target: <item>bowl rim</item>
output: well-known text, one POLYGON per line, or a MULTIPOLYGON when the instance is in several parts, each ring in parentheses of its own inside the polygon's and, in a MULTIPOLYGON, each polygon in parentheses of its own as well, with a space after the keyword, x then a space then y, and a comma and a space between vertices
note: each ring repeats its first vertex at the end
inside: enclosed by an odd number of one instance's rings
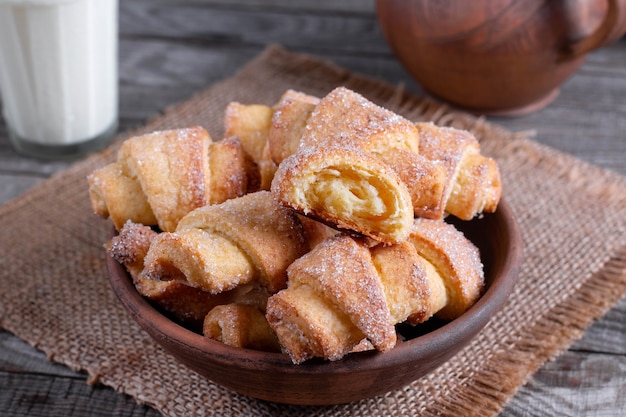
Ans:
MULTIPOLYGON (((336 361, 331 361, 315 358, 296 365, 287 354, 252 350, 229 346, 188 329, 165 315, 138 293, 126 269, 107 253, 106 260, 110 284, 117 297, 143 329, 151 334, 156 334, 175 344, 185 345, 186 349, 199 355, 210 354, 213 362, 231 366, 234 358, 245 356, 245 360, 238 361, 237 365, 240 369, 258 372, 270 371, 288 374, 309 375, 352 373, 356 368, 360 371, 375 371, 407 362, 438 349, 445 350, 450 344, 451 339, 471 339, 480 331, 505 304, 518 280, 522 257, 521 236, 517 222, 510 206, 501 198, 497 211, 489 215, 498 215, 510 220, 506 222, 511 239, 500 243, 506 245, 505 251, 508 255, 499 269, 499 274, 507 278, 492 281, 485 292, 477 302, 461 316, 435 329, 408 341, 399 343, 392 349, 384 353, 369 351, 351 353, 336 361)), ((111 236, 116 233, 114 227, 111 236)))

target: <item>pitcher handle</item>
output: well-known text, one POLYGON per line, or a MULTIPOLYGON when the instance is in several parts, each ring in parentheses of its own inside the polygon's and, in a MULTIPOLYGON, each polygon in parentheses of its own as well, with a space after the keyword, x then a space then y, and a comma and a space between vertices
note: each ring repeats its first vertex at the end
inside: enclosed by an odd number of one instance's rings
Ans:
POLYGON ((608 7, 603 20, 599 27, 589 36, 581 40, 570 45, 564 58, 570 59, 579 58, 600 47, 612 42, 621 36, 626 32, 626 3, 620 0, 608 0, 608 7))

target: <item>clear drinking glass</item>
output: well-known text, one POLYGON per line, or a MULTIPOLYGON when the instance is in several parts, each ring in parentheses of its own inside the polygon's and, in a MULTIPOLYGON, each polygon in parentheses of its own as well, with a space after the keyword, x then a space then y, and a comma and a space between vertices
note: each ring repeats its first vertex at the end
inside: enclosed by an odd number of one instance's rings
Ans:
POLYGON ((106 146, 117 131, 118 116, 118 0, 0 0, 0 93, 3 113, 13 145, 18 152, 42 158, 71 158, 106 146))

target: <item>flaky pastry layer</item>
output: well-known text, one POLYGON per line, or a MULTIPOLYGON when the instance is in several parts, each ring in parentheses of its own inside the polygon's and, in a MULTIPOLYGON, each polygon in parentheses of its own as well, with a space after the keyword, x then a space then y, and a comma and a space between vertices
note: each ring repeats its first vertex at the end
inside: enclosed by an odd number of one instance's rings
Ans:
POLYGON ((272 184, 272 191, 282 203, 300 212, 342 229, 352 230, 385 242, 392 243, 406 239, 413 217, 413 208, 408 191, 393 170, 376 158, 357 149, 349 148, 329 147, 331 148, 308 148, 291 156, 280 165, 272 184))

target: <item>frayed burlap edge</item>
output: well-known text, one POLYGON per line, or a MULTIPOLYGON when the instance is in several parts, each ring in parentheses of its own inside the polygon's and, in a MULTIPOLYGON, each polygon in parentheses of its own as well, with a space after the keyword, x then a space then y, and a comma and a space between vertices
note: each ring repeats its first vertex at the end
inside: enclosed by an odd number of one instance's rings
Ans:
POLYGON ((485 368, 458 391, 447 397, 447 404, 436 404, 429 415, 462 416, 477 416, 496 415, 524 384, 528 382, 536 371, 546 362, 555 359, 574 342, 582 337, 587 327, 603 315, 621 299, 626 289, 626 246, 613 257, 591 278, 586 281, 577 292, 564 303, 555 307, 527 331, 526 335, 518 337, 516 342, 506 351, 491 357, 485 368))

